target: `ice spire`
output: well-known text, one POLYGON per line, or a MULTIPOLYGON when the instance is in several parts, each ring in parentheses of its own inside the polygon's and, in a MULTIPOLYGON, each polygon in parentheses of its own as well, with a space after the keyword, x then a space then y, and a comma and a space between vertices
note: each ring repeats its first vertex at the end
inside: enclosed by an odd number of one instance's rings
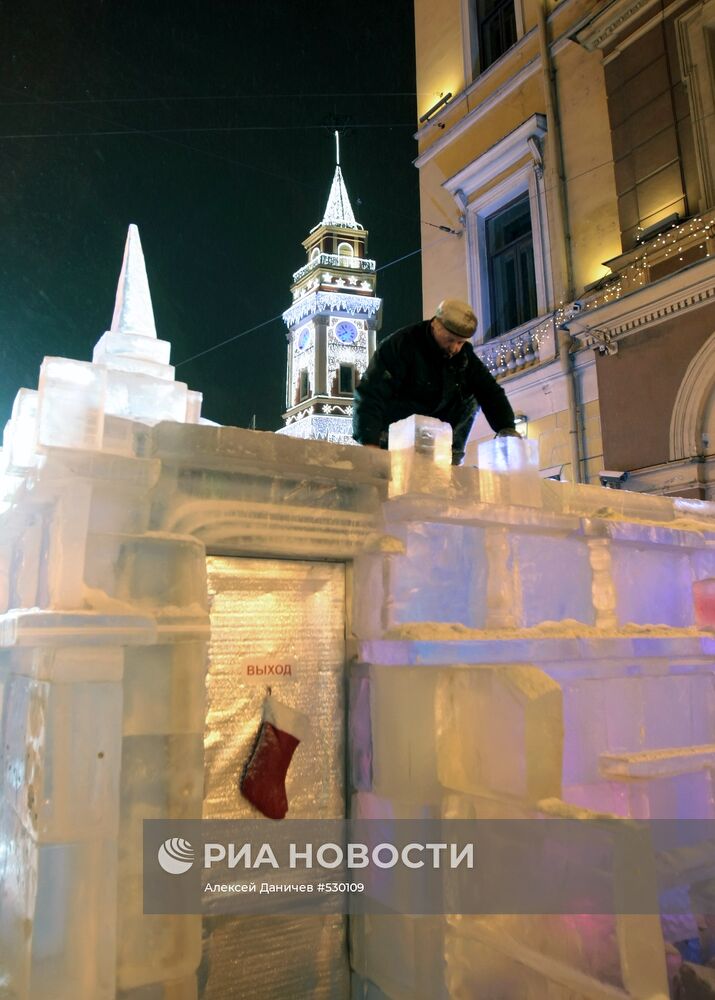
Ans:
POLYGON ((340 166, 339 134, 335 130, 336 150, 336 168, 325 213, 320 225, 358 229, 362 228, 355 218, 350 202, 340 166))
POLYGON ((130 224, 128 231, 122 266, 119 278, 113 315, 110 329, 113 334, 140 335, 157 338, 156 329, 144 257, 138 229, 135 224, 130 224))

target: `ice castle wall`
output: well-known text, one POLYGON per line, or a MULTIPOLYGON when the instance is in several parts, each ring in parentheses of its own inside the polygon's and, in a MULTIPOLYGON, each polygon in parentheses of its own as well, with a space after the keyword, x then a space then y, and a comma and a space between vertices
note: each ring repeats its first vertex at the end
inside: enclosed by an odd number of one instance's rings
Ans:
MULTIPOLYGON (((48 359, 37 392, 21 389, 4 440, 0 545, 1 831, 0 961, 4 991, 16 1000, 195 1000, 203 941, 200 917, 144 917, 141 912, 141 819, 201 816, 204 805, 205 682, 210 631, 206 553, 302 560, 327 559, 349 564, 349 808, 356 816, 469 818, 577 816, 712 818, 715 703, 714 639, 715 521, 710 505, 537 480, 527 445, 514 439, 494 442, 480 456, 480 469, 450 467, 447 428, 422 419, 393 430, 390 454, 201 424, 198 395, 174 382, 163 342, 157 340, 135 236, 128 241, 113 328, 100 340, 93 363, 48 359)), ((693 914, 675 920, 639 917, 364 917, 350 921, 353 998, 511 997, 549 998, 665 997, 679 959, 672 946, 699 933, 693 914)), ((326 926, 321 956, 337 954, 344 930, 326 926)), ((295 927, 295 949, 311 960, 305 936, 295 927)))

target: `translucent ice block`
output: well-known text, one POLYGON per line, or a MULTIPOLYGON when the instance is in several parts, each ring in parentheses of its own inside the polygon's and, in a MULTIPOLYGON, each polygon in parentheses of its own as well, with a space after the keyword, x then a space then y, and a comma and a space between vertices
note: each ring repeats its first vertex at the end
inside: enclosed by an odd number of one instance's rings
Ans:
POLYGON ((532 666, 495 666, 439 671, 437 694, 437 748, 439 777, 444 786, 474 794, 481 792, 510 796, 535 802, 544 797, 559 796, 561 788, 563 730, 561 688, 548 675, 532 666))
POLYGON ((157 378, 139 373, 123 372, 107 369, 106 376, 107 383, 106 412, 118 416, 154 423, 164 420, 184 422, 187 408, 187 384, 157 378))
POLYGON ((116 859, 116 841, 85 841, 78 843, 37 845, 6 806, 1 817, 3 853, 0 863, 3 889, 0 905, 0 966, 9 981, 10 996, 38 1000, 114 1000, 116 976, 116 939, 115 926, 117 874, 116 859))
POLYGON ((205 704, 206 648, 204 643, 185 642, 176 644, 127 648, 124 676, 124 715, 123 728, 125 736, 149 734, 190 733, 203 734, 205 723, 205 704))
POLYGON ((389 430, 389 449, 391 453, 391 472, 390 497, 409 493, 432 494, 443 494, 449 490, 451 482, 452 440, 452 427, 434 418, 419 415, 412 415, 404 420, 391 424, 389 430))
POLYGON ((392 527, 396 550, 365 554, 357 559, 355 569, 355 631, 362 637, 382 635, 388 629, 412 622, 459 622, 469 627, 484 627, 487 610, 487 586, 489 567, 485 541, 488 529, 456 523, 413 522, 392 527))
POLYGON ((22 469, 29 468, 35 465, 37 460, 38 412, 39 395, 37 391, 26 389, 19 389, 13 405, 11 425, 11 439, 9 443, 9 466, 15 469, 22 469))
POLYGON ((78 841, 103 835, 115 837, 117 833, 122 692, 120 683, 50 683, 12 675, 6 686, 4 701, 5 722, 3 767, 6 796, 28 831, 40 842, 78 841))
POLYGON ((199 541, 189 537, 154 534, 130 535, 100 533, 88 536, 85 576, 87 586, 103 593, 108 597, 133 605, 162 609, 192 606, 206 608, 206 576, 205 549, 199 541))
MULTIPOLYGON (((166 980, 184 980, 187 987, 201 960, 201 915, 143 915, 143 880, 138 875, 128 878, 121 876, 118 890, 118 929, 117 983, 120 990, 137 990, 142 987, 147 989, 147 998, 173 999, 173 993, 151 993, 159 988, 156 983, 166 980)), ((138 992, 137 997, 144 1000, 144 995, 138 992)), ((177 993, 177 998, 183 999, 183 993, 177 993)))
POLYGON ((120 785, 120 871, 123 878, 140 878, 142 873, 142 825, 144 819, 181 818, 200 818, 202 813, 204 778, 203 736, 191 734, 125 736, 123 740, 120 785))
POLYGON ((693 623, 693 608, 692 579, 689 550, 672 548, 664 545, 630 544, 613 541, 611 545, 611 560, 613 580, 616 596, 616 607, 619 624, 633 623, 644 624, 657 623, 674 626, 687 626, 693 623))
POLYGON ((41 368, 39 383, 38 440, 41 445, 96 450, 100 450, 102 441, 104 409, 106 401, 106 374, 104 369, 89 363, 60 358, 45 358, 41 368))
POLYGON ((186 422, 198 424, 201 418, 201 411, 203 399, 203 394, 195 390, 188 390, 187 397, 186 422))
POLYGON ((542 505, 541 482, 538 470, 538 443, 533 440, 509 436, 481 442, 478 449, 478 464, 480 475, 480 493, 483 501, 492 503, 538 507, 542 505))
POLYGON ((168 341, 160 340, 153 336, 147 336, 140 334, 122 333, 107 331, 102 336, 95 346, 93 354, 93 362, 106 364, 109 359, 123 357, 140 359, 152 362, 157 365, 168 366, 170 358, 171 345, 168 341))
MULTIPOLYGON (((660 943, 661 952, 644 955, 640 962, 647 962, 650 957, 653 964, 649 973, 634 979, 632 992, 616 992, 610 983, 585 974, 578 969, 518 943, 495 937, 477 941, 450 929, 445 936, 446 978, 450 997, 508 999, 535 1000, 609 1000, 621 996, 666 1000, 668 994, 664 963, 662 937, 660 943)), ((655 917, 624 918, 652 924, 655 917)))
POLYGON ((432 803, 440 798, 441 791, 437 776, 437 760, 435 740, 435 691, 440 671, 431 669, 388 667, 371 667, 370 672, 370 692, 372 747, 373 789, 377 794, 410 802, 432 803))
POLYGON ((117 994, 117 1000, 198 1000, 198 986, 196 974, 179 980, 173 979, 169 981, 160 982, 127 990, 119 990, 117 994))
POLYGON ((367 979, 356 973, 352 972, 350 979, 350 1000, 390 1000, 392 999, 376 985, 367 979))
POLYGON ((390 425, 388 435, 389 451, 409 450, 426 457, 436 464, 451 465, 452 455, 452 429, 450 425, 435 418, 421 415, 414 415, 390 425))
POLYGON ((352 965, 360 975, 374 983, 393 1000, 445 1000, 449 997, 444 980, 443 930, 444 918, 437 916, 415 916, 371 915, 350 918, 352 965))

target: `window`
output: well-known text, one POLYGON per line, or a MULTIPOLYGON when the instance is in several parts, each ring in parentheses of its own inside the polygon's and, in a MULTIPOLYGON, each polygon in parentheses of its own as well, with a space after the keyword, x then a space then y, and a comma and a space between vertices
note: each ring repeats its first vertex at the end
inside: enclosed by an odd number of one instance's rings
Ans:
POLYGON ((517 41, 517 30, 514 0, 476 0, 477 12, 479 55, 479 68, 481 72, 487 69, 517 41))
POLYGON ((299 401, 304 401, 310 396, 310 387, 309 374, 307 369, 301 369, 299 377, 299 401))
POLYGON ((343 242, 338 245, 338 255, 342 257, 353 257, 353 247, 347 243, 343 242))
POLYGON ((533 242, 528 192, 486 219, 485 238, 488 273, 491 322, 489 336, 494 337, 513 329, 535 317, 538 313, 533 242))
POLYGON ((339 369, 339 394, 344 395, 353 395, 355 384, 355 367, 351 364, 340 364, 339 369))
POLYGON ((676 19, 676 27, 682 76, 688 98, 700 190, 700 212, 715 205, 715 85, 712 66, 715 55, 715 0, 705 0, 676 19))
POLYGON ((446 181, 442 185, 454 198, 461 214, 465 216, 467 235, 465 250, 470 299, 476 311, 479 323, 477 336, 481 342, 504 335, 552 309, 553 292, 550 265, 548 225, 543 174, 543 140, 546 133, 546 118, 535 114, 446 181))

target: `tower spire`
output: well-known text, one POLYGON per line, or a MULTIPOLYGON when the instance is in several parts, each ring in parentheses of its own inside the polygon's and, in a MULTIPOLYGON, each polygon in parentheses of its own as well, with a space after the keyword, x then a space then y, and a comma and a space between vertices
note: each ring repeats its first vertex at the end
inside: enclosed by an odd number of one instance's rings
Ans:
POLYGON ((122 266, 117 289, 114 311, 110 331, 116 334, 136 334, 156 338, 156 329, 144 257, 138 230, 136 224, 131 224, 128 230, 122 266))
POLYGON ((334 132, 336 145, 336 166, 328 201, 321 225, 355 229, 362 228, 355 218, 350 202, 340 165, 340 155, 339 134, 337 130, 334 132))

